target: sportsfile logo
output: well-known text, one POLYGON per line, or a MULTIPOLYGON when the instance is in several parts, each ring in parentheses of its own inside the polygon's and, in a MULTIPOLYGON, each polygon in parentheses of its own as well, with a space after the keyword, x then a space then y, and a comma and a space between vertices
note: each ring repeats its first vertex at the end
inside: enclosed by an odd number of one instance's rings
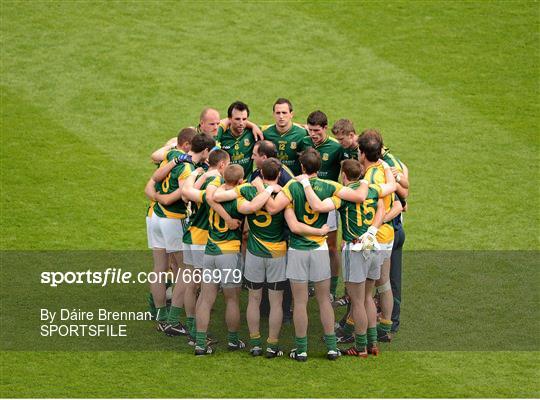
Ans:
POLYGON ((69 271, 65 272, 55 271, 45 271, 40 274, 40 282, 51 287, 57 287, 63 284, 73 285, 76 284, 86 284, 99 285, 103 287, 112 284, 118 284, 175 283, 180 280, 184 283, 213 283, 225 281, 227 282, 240 283, 242 279, 241 271, 237 269, 221 269, 197 271, 193 273, 185 269, 180 273, 176 275, 171 271, 161 272, 140 272, 134 275, 131 271, 124 271, 120 268, 108 268, 104 271, 69 271))

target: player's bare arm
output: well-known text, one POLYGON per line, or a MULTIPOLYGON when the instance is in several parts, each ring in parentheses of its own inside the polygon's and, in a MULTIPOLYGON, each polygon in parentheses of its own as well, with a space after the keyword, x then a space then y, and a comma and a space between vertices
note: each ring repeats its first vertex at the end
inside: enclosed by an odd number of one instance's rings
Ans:
POLYGON ((381 189, 381 194, 379 196, 384 197, 396 191, 396 181, 390 167, 385 161, 381 160, 379 160, 382 166, 383 166, 385 177, 386 183, 380 184, 379 185, 381 189))
POLYGON ((335 205, 333 201, 329 198, 322 200, 318 197, 309 183, 309 180, 305 177, 301 182, 303 186, 305 195, 308 202, 313 211, 321 213, 326 213, 335 210, 335 205))
POLYGON ((271 215, 275 215, 282 211, 290 202, 289 198, 285 195, 283 191, 280 191, 275 198, 270 197, 266 203, 265 208, 267 212, 271 215))
POLYGON ((303 223, 297 220, 296 216, 292 208, 286 208, 284 213, 287 224, 292 233, 305 236, 311 235, 318 236, 324 236, 328 233, 329 229, 328 225, 324 225, 320 228, 316 228, 303 223))
POLYGON ((152 179, 156 182, 161 182, 166 179, 166 178, 172 170, 177 164, 176 160, 171 160, 171 161, 164 165, 158 168, 154 173, 152 177, 152 179))
POLYGON ((388 212, 384 214, 383 220, 383 224, 391 221, 396 217, 403 211, 403 207, 399 199, 395 199, 393 203, 392 207, 388 212))
POLYGON ((189 201, 193 201, 197 203, 201 203, 201 198, 203 191, 194 187, 195 180, 200 171, 194 170, 190 175, 183 183, 182 190, 182 194, 185 199, 189 201))
POLYGON ((223 185, 216 189, 213 198, 214 201, 219 203, 227 201, 233 200, 239 197, 238 192, 234 189, 226 189, 223 185))
POLYGON ((153 163, 159 163, 164 160, 165 157, 168 151, 177 146, 177 137, 173 137, 162 147, 158 149, 151 154, 151 159, 153 163))
POLYGON ((381 197, 380 199, 379 197, 377 204, 377 210, 374 217, 372 222, 371 225, 372 226, 378 229, 384 222, 385 212, 384 208, 385 208, 384 202, 381 197))
POLYGON ((392 173, 396 180, 397 185, 396 192, 401 198, 406 199, 409 193, 409 188, 408 169, 405 164, 402 164, 403 168, 402 174, 396 167, 392 167, 392 173))
POLYGON ((155 196, 157 192, 156 193, 155 187, 155 183, 156 183, 151 177, 147 183, 145 187, 145 194, 149 200, 154 201, 156 201, 155 196))
POLYGON ((251 214, 261 209, 265 204, 270 197, 274 190, 273 186, 268 186, 264 192, 258 194, 250 201, 242 201, 238 206, 238 211, 243 214, 251 214))

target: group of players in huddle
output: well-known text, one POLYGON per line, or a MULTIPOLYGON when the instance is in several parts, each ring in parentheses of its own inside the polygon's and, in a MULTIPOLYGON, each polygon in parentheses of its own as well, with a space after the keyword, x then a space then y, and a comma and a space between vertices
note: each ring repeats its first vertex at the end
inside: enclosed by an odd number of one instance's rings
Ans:
POLYGON ((312 288, 318 304, 328 359, 335 360, 343 354, 362 357, 379 354, 378 341, 389 341, 398 329, 401 293, 401 250, 404 240, 401 213, 406 206, 409 184, 407 167, 389 152, 378 130, 368 129, 358 136, 351 121, 340 119, 332 127, 333 138, 327 133, 328 121, 324 112, 314 111, 309 115, 305 126, 293 122, 293 106, 289 100, 280 97, 273 105, 275 124, 260 127, 249 120, 249 107, 238 100, 229 106, 226 119, 221 120, 217 109, 203 109, 198 127, 182 129, 177 137, 152 154, 152 160, 160 165, 146 185, 145 192, 151 202, 147 217, 148 242, 154 256, 154 272, 161 274, 172 268, 176 277, 169 308, 166 302, 166 281, 151 284, 150 300, 155 311, 158 331, 171 335, 187 335, 188 341, 198 356, 214 353, 215 341, 207 332, 213 305, 220 290, 224 295, 228 351, 247 347, 238 334, 240 326, 240 292, 243 284, 249 291, 246 314, 251 355, 271 358, 283 355, 278 343, 283 319, 291 307, 284 299, 292 294, 292 311, 296 347, 289 352, 290 357, 298 361, 307 361, 308 299, 312 288), (265 351, 260 331, 262 288, 267 289, 269 306, 268 336, 265 351), (347 312, 339 324, 335 324, 334 306, 347 305, 347 312), (337 299, 336 292, 340 268, 345 286, 346 295, 337 299), (342 249, 339 257, 337 231, 341 227, 342 249), (337 343, 354 343, 347 349, 338 349, 337 343), (373 294, 377 294, 380 311, 379 315, 373 294))

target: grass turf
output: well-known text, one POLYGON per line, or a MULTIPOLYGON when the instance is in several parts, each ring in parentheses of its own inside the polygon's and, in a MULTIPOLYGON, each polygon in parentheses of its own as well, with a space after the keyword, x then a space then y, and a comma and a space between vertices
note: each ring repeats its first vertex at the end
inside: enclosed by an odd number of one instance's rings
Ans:
MULTIPOLYGON (((347 116, 359 127, 380 127, 388 145, 409 167, 413 185, 406 225, 408 250, 489 250, 538 249, 538 208, 528 203, 539 195, 534 183, 538 181, 538 4, 533 2, 478 3, 263 3, 130 3, 32 3, 4 1, 1 5, 1 74, 2 250, 145 249, 143 185, 153 169, 147 159, 152 149, 176 134, 180 127, 195 124, 201 107, 209 104, 223 111, 237 97, 249 103, 254 122, 271 122, 271 102, 279 96, 289 97, 295 105, 296 120, 302 122, 312 109, 323 109, 332 121, 347 116)), ((538 352, 387 352, 376 361, 361 365, 352 360, 340 360, 338 365, 312 361, 301 367, 279 359, 279 369, 258 360, 246 368, 245 355, 218 354, 215 358, 196 361, 185 352, 130 352, 84 353, 2 352, 2 396, 381 396, 538 396, 538 352), (165 379, 166 373, 177 369, 192 377, 189 387, 182 378, 165 379), (198 373, 207 369, 215 372, 212 379, 202 379, 198 373)), ((410 287, 421 288, 431 279, 416 276, 410 287)), ((515 282, 515 291, 520 292, 522 283, 515 282)))

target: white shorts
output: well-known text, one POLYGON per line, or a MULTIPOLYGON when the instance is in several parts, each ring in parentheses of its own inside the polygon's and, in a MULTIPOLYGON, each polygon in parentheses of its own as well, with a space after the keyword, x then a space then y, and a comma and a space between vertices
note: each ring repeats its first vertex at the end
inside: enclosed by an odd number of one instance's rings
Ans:
POLYGON ((393 241, 392 241, 388 243, 379 243, 380 248, 381 249, 376 252, 379 254, 380 264, 382 265, 386 260, 390 259, 392 251, 393 245, 393 241))
POLYGON ((229 288, 240 287, 242 283, 242 258, 240 253, 228 253, 230 254, 212 255, 205 254, 203 261, 202 276, 203 282, 209 281, 208 283, 220 284, 222 288, 229 288))
POLYGON ((152 244, 151 225, 151 216, 146 216, 146 224, 147 238, 148 248, 151 249, 153 248, 152 244))
POLYGON ((183 260, 184 264, 192 266, 195 268, 199 269, 203 267, 203 262, 206 245, 188 244, 184 243, 184 248, 183 253, 184 257, 183 260))
POLYGON ((178 219, 162 218, 154 214, 151 218, 150 228, 150 241, 152 248, 159 249, 165 249, 167 253, 178 252, 183 250, 183 245, 182 241, 183 233, 183 219, 178 219))
POLYGON ((286 280, 286 258, 285 256, 274 258, 266 258, 253 255, 248 249, 247 249, 244 270, 244 277, 249 281, 256 283, 261 283, 266 280, 269 283, 281 282, 286 280))
POLYGON ((350 242, 344 242, 342 253, 342 270, 344 282, 358 283, 362 283, 368 278, 372 280, 377 280, 380 278, 381 266, 380 258, 378 252, 374 251, 368 253, 352 251, 350 242))
POLYGON ((338 223, 339 213, 337 210, 333 210, 328 213, 327 224, 329 228, 329 232, 336 231, 338 228, 338 223))
POLYGON ((315 250, 300 250, 292 248, 289 248, 287 254, 287 262, 286 277, 291 280, 299 282, 309 282, 307 281, 318 282, 331 278, 330 262, 327 242, 315 250))

